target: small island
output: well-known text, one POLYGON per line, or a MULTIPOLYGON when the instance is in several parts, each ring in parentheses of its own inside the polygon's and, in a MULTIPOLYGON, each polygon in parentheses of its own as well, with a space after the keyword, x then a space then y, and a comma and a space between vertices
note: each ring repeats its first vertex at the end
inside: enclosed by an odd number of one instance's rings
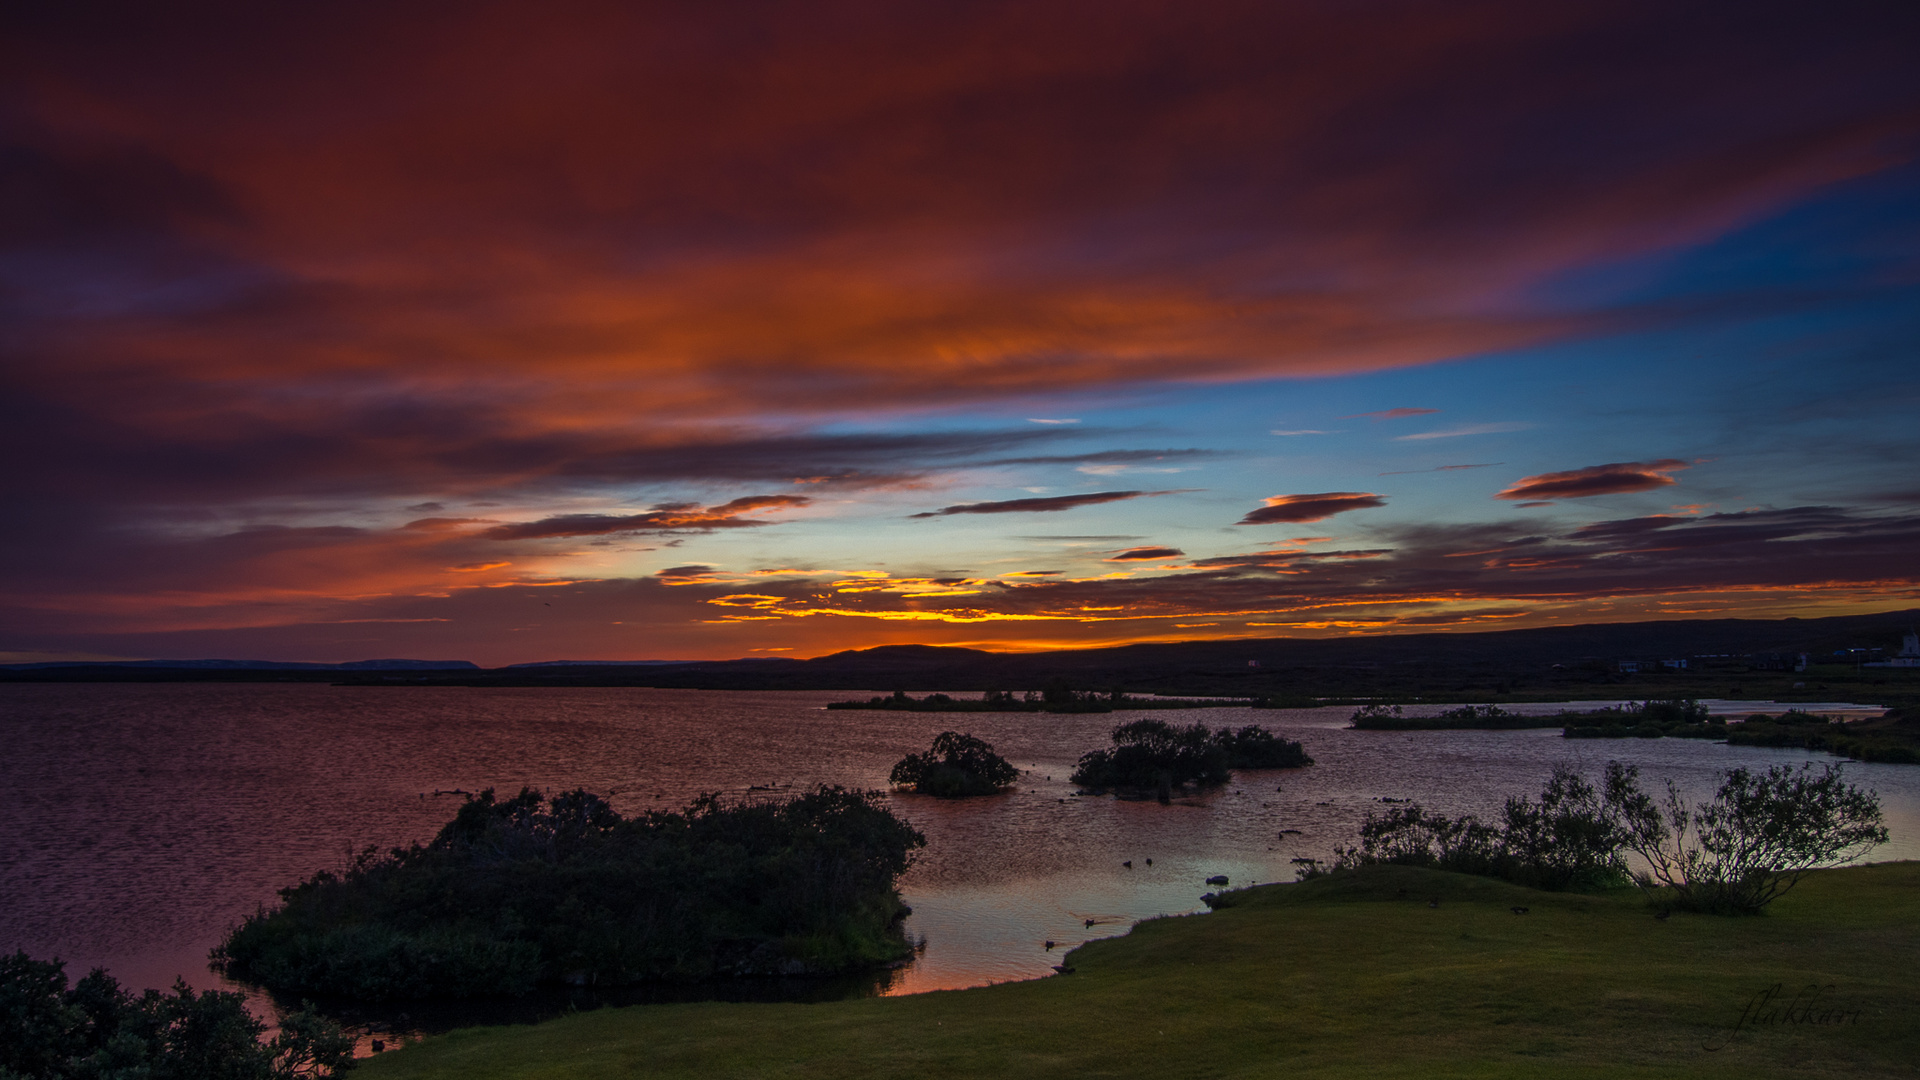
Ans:
POLYGON ((1522 716, 1493 705, 1466 705, 1426 717, 1406 716, 1400 706, 1368 705, 1353 713, 1351 725, 1354 729, 1400 731, 1423 730, 1519 730, 1561 727, 1566 738, 1661 737, 1727 739, 1726 720, 1709 716, 1705 706, 1690 698, 1639 702, 1584 712, 1562 710, 1552 714, 1522 716))
POLYGON ((1566 738, 1648 738, 1673 737, 1723 740, 1731 745, 1823 750, 1834 756, 1875 763, 1920 764, 1920 711, 1910 707, 1890 709, 1880 717, 1843 722, 1793 708, 1778 714, 1753 714, 1743 722, 1728 724, 1722 717, 1674 716, 1670 703, 1648 702, 1636 712, 1605 711, 1569 717, 1566 738))
POLYGON ((1920 764, 1920 709, 1896 706, 1877 718, 1842 722, 1793 708, 1778 714, 1755 713, 1741 723, 1710 715, 1706 706, 1693 698, 1639 701, 1585 712, 1562 711, 1550 715, 1524 716, 1490 705, 1466 705, 1427 717, 1406 716, 1401 706, 1367 704, 1352 715, 1352 729, 1390 731, 1435 730, 1512 730, 1559 727, 1566 739, 1676 738, 1722 741, 1732 745, 1824 750, 1835 756, 1876 763, 1920 764))
POLYGON ((1776 716, 1754 715, 1742 724, 1728 728, 1727 741, 1734 745, 1793 747, 1826 751, 1833 755, 1867 762, 1920 765, 1920 707, 1891 708, 1880 717, 1842 723, 1794 709, 1776 716))
POLYGON ((1012 691, 987 691, 979 698, 956 698, 944 693, 933 693, 917 699, 899 690, 888 696, 876 696, 864 701, 843 701, 830 703, 825 707, 832 710, 874 710, 936 712, 1010 712, 1103 713, 1117 711, 1245 707, 1261 707, 1260 701, 1242 698, 1188 699, 1136 697, 1119 690, 1102 692, 1078 691, 1055 685, 1043 691, 1028 691, 1018 697, 1012 691))
POLYGON ((889 779, 892 784, 915 793, 948 798, 979 796, 999 793, 1014 782, 1019 774, 1018 769, 996 753, 990 744, 972 735, 946 731, 936 736, 928 752, 910 754, 895 765, 889 779))
POLYGON ((1529 716, 1513 713, 1494 705, 1465 705, 1428 717, 1407 716, 1399 705, 1370 704, 1362 707, 1352 715, 1350 726, 1355 729, 1397 731, 1424 730, 1511 730, 1558 727, 1567 723, 1566 714, 1550 716, 1529 716))
POLYGON ((1694 699, 1676 698, 1665 700, 1651 700, 1581 713, 1564 712, 1554 718, 1564 724, 1563 736, 1567 738, 1689 738, 1727 741, 1730 729, 1725 718, 1710 716, 1707 707, 1694 699))
POLYGON ((1165 804, 1175 791, 1219 786, 1229 781, 1231 769, 1297 768, 1314 764, 1299 742, 1282 739, 1257 725, 1213 731, 1201 724, 1179 727, 1147 718, 1117 727, 1111 732, 1112 748, 1091 751, 1081 757, 1070 781, 1095 794, 1112 792, 1123 798, 1157 798, 1165 804))
POLYGON ((322 995, 364 1002, 522 995, 545 983, 608 986, 729 976, 835 974, 894 962, 910 955, 896 881, 926 839, 882 806, 878 794, 825 786, 782 800, 723 803, 718 795, 703 795, 685 810, 624 817, 599 796, 581 789, 547 798, 534 788, 498 801, 491 788, 468 800, 431 842, 380 854, 369 847, 343 872, 323 871, 281 893, 281 905, 246 918, 213 953, 223 974, 288 996, 322 995))

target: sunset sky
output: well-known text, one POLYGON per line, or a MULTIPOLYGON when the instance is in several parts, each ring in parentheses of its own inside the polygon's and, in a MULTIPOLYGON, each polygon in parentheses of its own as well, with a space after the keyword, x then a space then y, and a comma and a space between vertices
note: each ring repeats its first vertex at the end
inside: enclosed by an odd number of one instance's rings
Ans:
POLYGON ((1026 649, 1215 637, 1393 633, 1683 617, 1819 615, 1920 607, 1920 4, 1627 2, 887 3, 12 3, 0 56, 0 438, 5 448, 0 660, 150 658, 557 660, 802 656, 900 641, 1026 649))

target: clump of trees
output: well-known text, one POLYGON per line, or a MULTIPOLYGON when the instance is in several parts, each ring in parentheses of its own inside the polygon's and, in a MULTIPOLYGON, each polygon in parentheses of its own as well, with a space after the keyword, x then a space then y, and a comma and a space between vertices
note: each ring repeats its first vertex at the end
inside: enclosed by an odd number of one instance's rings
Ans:
POLYGON ((1257 725, 1248 725, 1237 729, 1222 728, 1213 733, 1212 740, 1226 753, 1226 764, 1229 769, 1296 768, 1312 765, 1313 761, 1300 742, 1285 739, 1257 725))
POLYGON ((821 787, 784 801, 730 802, 705 794, 684 810, 623 817, 597 795, 579 789, 548 798, 532 788, 500 801, 490 789, 468 801, 430 843, 378 853, 368 848, 343 873, 323 872, 281 892, 282 904, 241 922, 213 955, 226 974, 286 993, 328 994, 369 1001, 521 994, 542 983, 613 985, 738 975, 833 973, 891 961, 911 952, 898 923, 907 914, 894 885, 925 837, 882 807, 877 793, 821 787))
MULTIPOLYGON (((1728 771, 1713 799, 1695 805, 1669 783, 1665 799, 1656 799, 1639 788, 1637 768, 1610 762, 1599 788, 1566 767, 1555 767, 1537 800, 1511 796, 1497 821, 1431 814, 1417 804, 1395 806, 1383 814, 1369 814, 1360 831, 1360 844, 1339 850, 1333 870, 1383 863, 1421 866, 1499 878, 1547 890, 1598 888, 1631 882, 1668 905, 1686 910, 1731 914, 1755 914, 1794 885, 1807 870, 1849 861, 1887 839, 1876 794, 1847 784, 1839 769, 1830 765, 1820 774, 1779 765, 1759 774, 1740 767, 1728 771)), ((1306 877, 1323 872, 1310 865, 1306 877)))
POLYGON ((1428 812, 1418 804, 1394 806, 1383 815, 1370 812, 1360 830, 1360 846, 1340 849, 1334 864, 1337 869, 1380 863, 1412 865, 1499 878, 1540 889, 1561 890, 1625 884, 1628 878, 1618 859, 1625 837, 1593 785, 1567 767, 1555 767, 1537 801, 1523 796, 1508 797, 1498 822, 1485 822, 1470 814, 1454 818, 1428 812))
POLYGON ((309 1007, 285 1016, 274 1039, 264 1042, 265 1025, 246 1010, 242 994, 222 991, 196 992, 181 981, 167 994, 150 989, 137 996, 122 989, 104 970, 96 969, 70 987, 61 961, 37 961, 22 951, 0 959, 0 1078, 11 1080, 291 1080, 334 1077, 352 1066, 353 1039, 309 1007))
POLYGON ((963 797, 994 794, 1012 784, 1019 775, 1018 769, 994 752, 992 745, 972 735, 946 731, 936 736, 928 752, 908 755, 894 766, 889 777, 891 783, 917 793, 946 797, 963 797))
POLYGON ((1083 788, 1097 792, 1114 791, 1131 798, 1156 794, 1163 801, 1169 801, 1174 790, 1225 784, 1233 768, 1292 768, 1313 764, 1300 743, 1283 739, 1257 726, 1211 730, 1200 724, 1179 727, 1148 718, 1116 727, 1111 733, 1112 747, 1083 754, 1070 780, 1083 788))
POLYGON ((1876 794, 1846 783, 1839 768, 1828 764, 1816 775, 1810 763, 1797 771, 1780 764, 1757 774, 1743 767, 1730 770, 1713 799, 1697 805, 1685 800, 1670 781, 1665 799, 1657 800, 1637 787, 1637 770, 1612 763, 1607 767, 1605 801, 1619 824, 1623 846, 1640 857, 1646 868, 1634 875, 1643 888, 1667 890, 1677 906, 1691 910, 1741 914, 1757 912, 1794 886, 1808 870, 1857 857, 1888 839, 1876 794))

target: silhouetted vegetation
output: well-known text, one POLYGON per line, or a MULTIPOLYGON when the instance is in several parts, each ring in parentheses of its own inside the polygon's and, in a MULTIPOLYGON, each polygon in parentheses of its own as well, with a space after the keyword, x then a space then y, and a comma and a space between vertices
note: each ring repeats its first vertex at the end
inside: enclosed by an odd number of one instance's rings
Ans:
POLYGON ((1562 726, 1566 720, 1557 716, 1529 716, 1513 713, 1494 705, 1466 705, 1426 717, 1406 716, 1401 706, 1371 704, 1358 709, 1351 718, 1351 727, 1363 730, 1513 730, 1562 726))
POLYGON ((0 1078, 7 1080, 291 1080, 334 1076, 352 1066, 353 1041, 330 1021, 304 1008, 285 1017, 274 1040, 261 1042, 266 1027, 246 1010, 242 994, 222 991, 198 992, 178 981, 170 994, 149 990, 136 997, 98 968, 69 988, 62 962, 33 960, 23 951, 0 959, 0 1078))
POLYGON ((1072 782, 1095 792, 1113 791, 1130 798, 1157 794, 1165 802, 1175 790, 1224 784, 1233 768, 1292 768, 1313 764, 1300 743, 1282 739, 1257 726, 1212 731, 1200 723, 1179 728, 1157 720, 1141 720, 1116 727, 1111 734, 1114 747, 1083 754, 1071 778, 1072 782))
POLYGON ((490 789, 466 803, 430 843, 378 854, 369 848, 342 873, 322 872, 282 893, 282 906, 246 919, 214 953, 227 974, 285 992, 337 995, 362 1000, 517 995, 545 982, 605 985, 739 975, 832 973, 893 961, 910 951, 898 924, 906 913, 894 885, 925 838, 880 805, 876 794, 823 786, 785 801, 722 803, 717 795, 704 795, 685 810, 624 818, 595 794, 579 790, 545 799, 534 789, 500 802, 490 789))
POLYGON ((994 794, 1013 783, 1019 774, 1018 769, 994 752, 991 745, 971 735, 947 731, 936 736, 929 751, 921 754, 910 754, 895 765, 890 774, 890 782, 918 793, 946 797, 961 797, 994 794))
POLYGON ((1726 737, 1731 745, 1801 748, 1826 751, 1834 755, 1868 762, 1920 764, 1920 708, 1892 709, 1879 718, 1847 722, 1835 722, 1794 709, 1778 716, 1754 715, 1743 724, 1729 728, 1726 737))
POLYGON ((1578 713, 1564 710, 1551 715, 1523 716, 1494 705, 1464 705, 1429 717, 1407 716, 1400 705, 1369 704, 1353 713, 1352 728, 1366 730, 1511 730, 1562 727, 1566 738, 1681 737, 1727 739, 1726 721, 1708 716, 1706 707, 1689 698, 1632 702, 1623 706, 1578 713))
POLYGON ((1212 734, 1213 741, 1225 751, 1228 769, 1298 768, 1312 765, 1313 761, 1300 742, 1284 739, 1257 725, 1248 725, 1237 729, 1222 728, 1212 734))
POLYGON ((1393 807, 1382 816, 1370 812, 1360 830, 1360 846, 1340 849, 1334 864, 1337 870, 1372 864, 1411 865, 1498 878, 1549 891, 1622 885, 1628 880, 1618 858, 1626 837, 1592 784, 1570 769, 1557 766, 1547 780, 1537 802, 1521 796, 1508 797, 1499 823, 1486 823, 1469 814, 1455 818, 1429 813, 1416 803, 1393 807))
POLYGON ((1691 738, 1722 740, 1729 738, 1729 728, 1724 718, 1710 716, 1706 707, 1695 699, 1677 698, 1628 703, 1624 706, 1581 713, 1563 713, 1557 718, 1565 724, 1563 736, 1569 738, 1691 738))
POLYGON ((1730 770, 1712 800, 1696 805, 1683 798, 1670 781, 1665 799, 1657 801, 1637 788, 1637 769, 1610 762, 1605 777, 1605 804, 1618 825, 1622 846, 1642 857, 1648 869, 1633 874, 1635 882, 1648 891, 1660 890, 1675 907, 1711 913, 1753 914, 1794 886, 1808 870, 1844 862, 1888 840, 1876 794, 1846 783, 1839 767, 1828 765, 1817 776, 1807 764, 1797 771, 1783 764, 1756 774, 1743 767, 1730 770))
POLYGON ((830 702, 826 708, 836 710, 863 709, 927 712, 1011 712, 1100 713, 1119 711, 1237 707, 1244 708, 1252 704, 1246 699, 1169 699, 1135 697, 1118 690, 1100 691, 1078 691, 1057 681, 1042 691, 1028 691, 1018 697, 1011 691, 989 690, 978 699, 956 698, 940 692, 916 699, 903 691, 862 701, 830 702))
MULTIPOLYGON (((1631 881, 1672 907, 1715 913, 1755 913, 1793 886, 1807 870, 1848 861, 1887 839, 1876 794, 1848 785, 1837 768, 1829 766, 1820 774, 1778 766, 1757 775, 1744 768, 1729 769, 1713 799, 1695 806, 1669 783, 1665 799, 1657 801, 1638 787, 1637 769, 1610 762, 1600 789, 1566 767, 1555 767, 1537 801, 1510 796, 1498 822, 1430 814, 1417 804, 1394 806, 1383 815, 1370 813, 1360 829, 1360 846, 1340 849, 1333 870, 1376 864, 1411 865, 1499 878, 1540 889, 1559 890, 1603 887, 1631 881), (1629 866, 1628 853, 1640 856, 1640 867, 1629 866)), ((1328 872, 1309 862, 1303 878, 1328 872)))

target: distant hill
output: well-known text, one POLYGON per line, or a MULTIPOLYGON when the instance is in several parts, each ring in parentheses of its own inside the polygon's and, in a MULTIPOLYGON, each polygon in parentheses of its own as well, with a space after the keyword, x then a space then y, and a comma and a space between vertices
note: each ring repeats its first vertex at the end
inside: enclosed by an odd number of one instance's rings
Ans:
POLYGON ((479 684, 532 675, 541 684, 594 682, 699 688, 980 690, 1036 688, 1057 677, 1087 688, 1121 684, 1138 691, 1178 685, 1178 692, 1229 692, 1227 683, 1249 695, 1274 692, 1300 672, 1345 670, 1355 673, 1511 671, 1566 669, 1589 671, 1623 658, 1684 658, 1710 654, 1831 654, 1838 649, 1896 645, 1904 626, 1920 620, 1920 610, 1887 614, 1775 620, 1697 620, 1585 625, 1467 633, 1441 633, 1320 639, 1278 638, 1139 644, 1111 648, 1008 654, 965 648, 901 645, 846 651, 809 659, 769 658, 653 665, 643 671, 605 664, 589 671, 554 664, 537 673, 502 668, 473 678, 479 684))
POLYGON ((659 660, 621 660, 617 661, 597 660, 585 661, 564 660, 558 661, 527 662, 507 665, 502 670, 533 668, 578 667, 627 667, 685 664, 689 661, 659 660))
MULTIPOLYGON (((1271 638, 1148 644, 1020 654, 924 645, 894 645, 809 658, 753 658, 723 661, 545 662, 485 670, 465 661, 382 660, 333 665, 235 661, 150 661, 122 664, 16 665, 0 672, 3 681, 326 681, 372 685, 611 686, 741 690, 1024 691, 1062 682, 1076 688, 1194 696, 1270 697, 1277 700, 1423 696, 1433 700, 1553 700, 1585 696, 1769 696, 1788 701, 1801 677, 1747 665, 1753 654, 1812 655, 1816 662, 1849 648, 1896 648, 1903 631, 1920 621, 1920 609, 1881 614, 1774 620, 1728 619, 1599 624, 1479 632, 1327 638, 1271 638), (1620 674, 1617 660, 1694 659, 1685 673, 1620 674)), ((1902 696, 1908 677, 1858 672, 1862 685, 1888 687, 1881 696, 1902 696)), ((1834 683, 1841 668, 1819 676, 1834 683)))

